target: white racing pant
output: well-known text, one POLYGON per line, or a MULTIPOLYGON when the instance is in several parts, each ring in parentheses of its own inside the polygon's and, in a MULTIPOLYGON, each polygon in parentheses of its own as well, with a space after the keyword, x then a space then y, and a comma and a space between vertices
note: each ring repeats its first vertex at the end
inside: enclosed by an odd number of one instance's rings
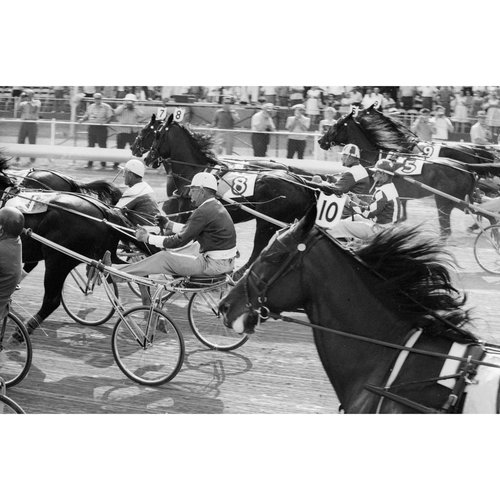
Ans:
POLYGON ((384 228, 389 226, 389 224, 385 225, 380 225, 359 215, 355 215, 353 220, 350 218, 341 220, 331 228, 327 230, 330 234, 336 238, 355 238, 363 240, 370 238, 384 228))
POLYGON ((163 250, 140 261, 122 266, 115 266, 122 271, 139 276, 146 276, 158 274, 177 275, 183 276, 200 275, 212 276, 231 272, 234 268, 235 258, 227 259, 214 259, 210 257, 199 253, 199 242, 194 242, 179 249, 163 250))

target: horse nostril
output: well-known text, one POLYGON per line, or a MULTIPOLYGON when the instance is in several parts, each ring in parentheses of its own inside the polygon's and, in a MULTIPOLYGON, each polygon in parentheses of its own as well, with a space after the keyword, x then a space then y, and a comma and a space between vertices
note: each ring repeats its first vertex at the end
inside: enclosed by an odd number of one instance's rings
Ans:
POLYGON ((219 305, 219 312, 223 314, 225 314, 228 310, 228 304, 226 302, 222 301, 219 305))

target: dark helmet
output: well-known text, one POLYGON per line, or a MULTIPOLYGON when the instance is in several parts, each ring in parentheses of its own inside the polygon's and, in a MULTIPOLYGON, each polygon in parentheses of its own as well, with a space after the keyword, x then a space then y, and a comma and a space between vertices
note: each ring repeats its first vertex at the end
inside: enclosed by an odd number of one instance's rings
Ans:
POLYGON ((24 225, 24 217, 22 213, 17 209, 13 207, 5 207, 0 210, 0 226, 2 226, 6 234, 11 237, 18 237, 22 232, 24 225))

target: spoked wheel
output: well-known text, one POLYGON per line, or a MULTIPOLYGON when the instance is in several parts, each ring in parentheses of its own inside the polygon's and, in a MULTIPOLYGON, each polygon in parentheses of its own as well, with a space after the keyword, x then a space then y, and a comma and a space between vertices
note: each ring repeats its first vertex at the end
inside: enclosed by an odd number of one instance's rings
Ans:
MULTIPOLYGON (((131 264, 142 260, 146 257, 144 254, 137 252, 134 253, 121 255, 119 253, 117 257, 120 257, 127 261, 127 263, 131 264)), ((137 297, 141 297, 141 293, 138 285, 132 281, 127 281, 127 285, 129 288, 137 297)))
MULTIPOLYGON (((94 268, 85 264, 80 264, 73 269, 67 277, 64 283, 62 293, 62 304, 65 310, 70 317, 79 323, 84 325, 95 326, 102 324, 109 320, 114 315, 114 309, 107 296, 102 280, 102 275, 97 272, 94 268)), ((118 298, 118 289, 116 284, 109 275, 107 279, 112 286, 114 293, 118 298)))
POLYGON ((500 274, 500 225, 492 225, 481 230, 474 243, 474 253, 477 263, 486 271, 493 274, 500 274))
POLYGON ((198 339, 206 346, 216 350, 227 351, 233 350, 243 345, 249 339, 246 334, 242 335, 238 334, 232 329, 228 328, 223 324, 222 315, 219 313, 218 304, 222 298, 228 291, 229 285, 225 283, 219 287, 207 290, 201 290, 193 294, 189 302, 188 309, 188 319, 193 332, 198 339))
POLYGON ((0 414, 23 414, 25 413, 21 407, 13 400, 7 396, 0 394, 0 414))
POLYGON ((114 358, 119 368, 128 378, 142 385, 155 386, 163 384, 173 379, 182 367, 185 353, 184 341, 177 327, 167 314, 159 309, 155 308, 151 317, 149 316, 150 308, 145 306, 138 306, 128 310, 124 314, 125 321, 120 318, 115 325, 112 336, 112 350, 114 358))
POLYGON ((7 316, 0 323, 0 376, 4 381, 6 386, 10 387, 19 383, 25 378, 29 371, 32 360, 32 344, 28 333, 22 321, 10 311, 7 316))

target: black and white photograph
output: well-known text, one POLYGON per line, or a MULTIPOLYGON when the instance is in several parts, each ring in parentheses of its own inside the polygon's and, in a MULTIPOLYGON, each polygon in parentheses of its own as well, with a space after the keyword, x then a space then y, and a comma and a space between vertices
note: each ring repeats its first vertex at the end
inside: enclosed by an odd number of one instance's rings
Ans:
MULTIPOLYGON (((494 415, 500 411, 500 73, 497 69, 495 23, 487 15, 477 27, 467 13, 455 23, 456 7, 423 1, 408 7, 391 1, 359 7, 323 2, 313 6, 237 4, 219 0, 211 4, 147 6, 129 2, 104 4, 92 1, 73 7, 54 1, 31 5, 24 14, 8 6, 13 25, 2 36, 5 55, 0 81, 0 419, 10 429, 5 458, 14 470, 27 441, 33 442, 33 458, 62 468, 67 477, 55 489, 43 484, 39 498, 132 498, 170 493, 221 498, 323 498, 326 494, 391 498, 446 498, 446 483, 457 470, 432 471, 419 489, 382 488, 379 473, 415 474, 423 463, 456 460, 467 468, 474 459, 477 439, 497 450, 494 415), (162 457, 170 449, 175 488, 163 485, 162 457), (106 472, 108 452, 120 483, 112 490, 106 472), (74 482, 91 462, 89 483, 79 491, 74 482), (127 468, 141 471, 127 489, 127 468), (19 436, 19 422, 28 422, 28 439, 19 436), (145 487, 138 476, 155 478, 145 487), (408 457, 409 472, 397 453, 408 457)), ((473 472, 489 472, 481 442, 473 472)), ((474 494, 474 484, 461 486, 458 495, 474 494)))

